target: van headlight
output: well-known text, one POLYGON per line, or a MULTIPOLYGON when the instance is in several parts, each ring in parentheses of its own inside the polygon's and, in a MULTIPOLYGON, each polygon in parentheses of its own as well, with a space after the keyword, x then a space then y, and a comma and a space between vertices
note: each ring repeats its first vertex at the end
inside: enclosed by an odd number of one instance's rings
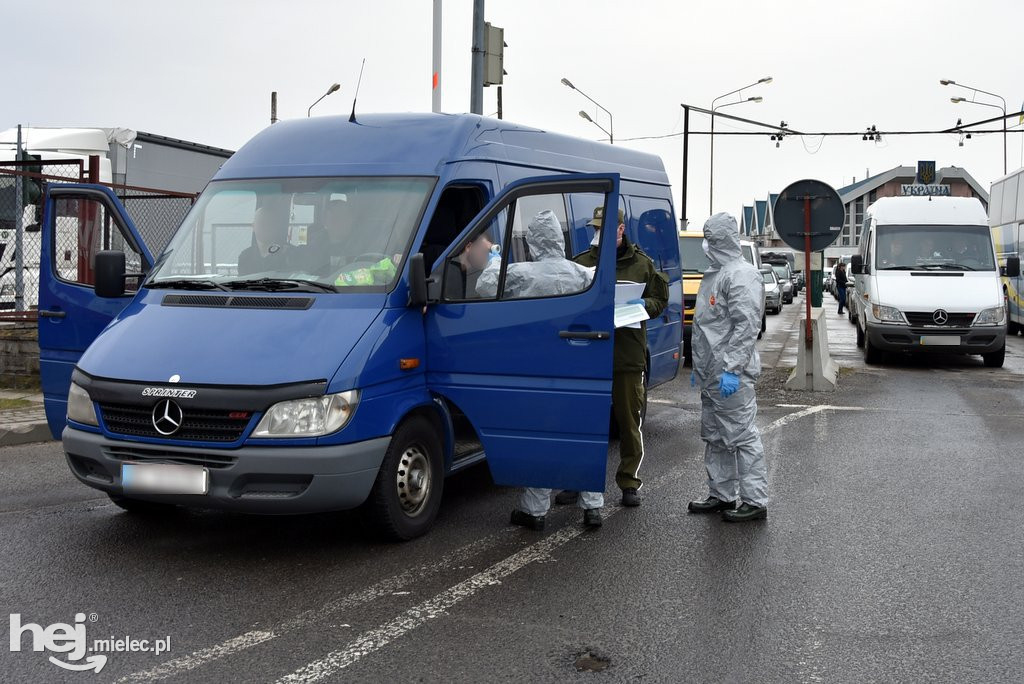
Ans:
POLYGON ((899 324, 904 324, 906 321, 898 308, 876 304, 872 304, 872 314, 875 319, 882 323, 899 324))
POLYGON ((338 431, 348 423, 352 416, 358 403, 359 395, 358 389, 318 397, 285 401, 275 404, 267 411, 254 431, 253 436, 273 438, 286 437, 314 437, 326 435, 338 431))
POLYGON ((87 425, 98 426, 98 422, 93 402, 87 391, 73 382, 70 386, 67 405, 67 419, 76 422, 87 425))
POLYGON ((974 320, 973 325, 1003 325, 1005 322, 1005 307, 1001 305, 999 306, 985 309, 978 313, 974 320))

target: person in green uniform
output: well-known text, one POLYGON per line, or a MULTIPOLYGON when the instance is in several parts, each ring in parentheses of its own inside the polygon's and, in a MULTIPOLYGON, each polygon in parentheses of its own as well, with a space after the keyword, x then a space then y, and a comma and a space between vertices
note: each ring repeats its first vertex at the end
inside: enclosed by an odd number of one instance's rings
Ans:
MULTIPOLYGON (((619 327, 615 330, 612 393, 612 409, 620 434, 620 462, 616 475, 616 483, 622 491, 622 504, 626 506, 640 506, 639 490, 643 486, 638 474, 644 455, 642 428, 642 416, 645 399, 645 378, 647 355, 646 322, 638 328, 619 327)), ((666 276, 656 270, 653 260, 625 236, 624 211, 618 211, 617 236, 616 280, 646 284, 641 299, 648 315, 652 319, 660 315, 667 307, 669 294, 666 276)), ((589 267, 596 267, 599 261, 596 237, 589 250, 575 257, 576 262, 589 267)), ((599 234, 603 224, 603 207, 597 207, 588 223, 599 234)), ((578 492, 564 491, 556 495, 556 503, 567 504, 576 502, 578 492)))

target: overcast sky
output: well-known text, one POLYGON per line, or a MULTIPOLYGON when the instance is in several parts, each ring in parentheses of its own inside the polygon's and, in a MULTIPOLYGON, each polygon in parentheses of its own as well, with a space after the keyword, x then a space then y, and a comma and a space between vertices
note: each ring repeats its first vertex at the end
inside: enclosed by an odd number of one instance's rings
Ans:
MULTIPOLYGON (((971 96, 971 92, 938 83, 950 79, 1004 95, 1009 111, 1020 111, 1024 96, 1024 68, 1019 50, 1024 17, 1024 1, 1004 0, 906 2, 807 0, 690 2, 682 0, 486 0, 486 20, 506 30, 504 118, 545 129, 598 140, 604 134, 576 113, 585 108, 603 126, 607 120, 577 93, 559 84, 564 76, 613 113, 616 142, 654 153, 663 158, 678 203, 681 190, 682 138, 627 142, 628 138, 669 134, 682 130, 680 102, 708 107, 714 97, 769 75, 774 81, 742 93, 765 99, 728 108, 726 112, 807 131, 860 130, 872 124, 883 130, 938 129, 1000 113, 990 107, 950 103, 950 96, 971 96)), ((359 111, 430 111, 432 1, 426 0, 325 1, 213 0, 74 2, 0 0, 7 28, 0 49, 5 67, 0 109, 0 130, 15 125, 126 127, 236 150, 269 122, 270 91, 278 91, 280 118, 305 117, 307 107, 335 80, 343 87, 313 109, 318 115, 348 113, 362 58, 366 58, 359 111)), ((885 137, 879 145, 856 138, 789 138, 777 149, 767 136, 715 138, 715 209, 738 213, 740 206, 803 177, 819 178, 837 187, 892 167, 925 159, 965 168, 986 188, 1003 173, 1002 135, 975 136, 959 148, 956 135, 905 138, 885 137)), ((442 85, 445 112, 469 110, 472 0, 445 0, 442 85)), ((708 140, 706 136, 691 140, 687 218, 698 224, 708 216, 708 140)), ((1022 134, 1009 135, 1009 170, 1022 166, 1022 134)), ((485 115, 496 112, 495 88, 485 89, 485 115)), ((706 130, 708 118, 694 114, 690 128, 706 130)), ((717 121, 716 131, 748 128, 717 121)))

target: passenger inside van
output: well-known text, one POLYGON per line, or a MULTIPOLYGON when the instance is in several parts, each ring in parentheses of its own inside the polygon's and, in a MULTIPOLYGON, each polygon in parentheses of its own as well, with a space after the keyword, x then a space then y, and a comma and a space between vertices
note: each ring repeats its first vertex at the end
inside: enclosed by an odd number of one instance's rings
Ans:
POLYGON ((466 243, 465 247, 455 255, 448 258, 445 266, 444 281, 443 285, 445 298, 451 300, 459 300, 476 296, 476 285, 480 274, 487 265, 489 260, 494 257, 493 244, 488 235, 484 234, 466 243))
POLYGON ((333 200, 328 203, 325 213, 324 231, 315 235, 307 246, 308 268, 312 273, 325 274, 335 271, 345 265, 352 255, 346 239, 351 237, 353 231, 351 209, 346 200, 333 200))
POLYGON ((296 254, 287 239, 288 225, 286 218, 280 212, 276 212, 270 207, 262 207, 256 210, 253 221, 253 243, 238 255, 238 275, 245 275, 264 272, 291 272, 295 266, 296 254))

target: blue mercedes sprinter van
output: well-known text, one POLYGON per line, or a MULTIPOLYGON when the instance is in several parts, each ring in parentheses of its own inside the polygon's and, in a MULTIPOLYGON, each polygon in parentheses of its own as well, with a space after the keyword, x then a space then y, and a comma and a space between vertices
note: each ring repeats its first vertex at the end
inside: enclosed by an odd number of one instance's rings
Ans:
POLYGON ((670 279, 670 305, 659 319, 647 321, 650 387, 673 379, 679 363, 682 319, 681 272, 669 182, 656 156, 472 115, 410 114, 312 118, 278 123, 261 132, 223 165, 161 254, 151 254, 111 189, 98 185, 51 185, 46 199, 39 303, 41 371, 48 420, 75 476, 130 511, 174 505, 265 513, 300 513, 361 507, 384 535, 405 540, 427 531, 436 516, 446 475, 485 459, 497 484, 604 489, 611 387, 616 231, 601 231, 599 262, 588 285, 540 297, 518 297, 502 288, 508 267, 531 260, 529 224, 538 212, 552 211, 562 227, 567 259, 589 248, 595 232, 586 224, 599 206, 607 217, 624 211, 629 235, 670 279), (484 296, 474 287, 483 264, 500 258, 497 291, 484 296))

